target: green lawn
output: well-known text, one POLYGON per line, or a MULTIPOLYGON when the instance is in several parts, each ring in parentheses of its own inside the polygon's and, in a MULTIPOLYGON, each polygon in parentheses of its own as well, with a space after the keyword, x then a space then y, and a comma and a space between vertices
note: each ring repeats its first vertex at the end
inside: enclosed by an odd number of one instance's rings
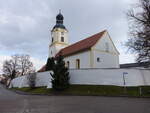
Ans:
POLYGON ((45 87, 37 87, 33 89, 26 87, 22 88, 10 88, 13 90, 17 90, 25 92, 28 92, 34 94, 48 94, 52 93, 52 89, 48 89, 45 87))
POLYGON ((58 95, 97 95, 114 96, 139 96, 137 97, 149 96, 150 98, 150 86, 134 87, 126 87, 126 88, 118 86, 112 86, 96 85, 71 85, 69 88, 63 91, 58 92, 57 90, 57 92, 51 89, 47 89, 46 87, 38 87, 34 89, 26 88, 13 88, 11 89, 19 90, 25 92, 27 92, 35 94, 41 94, 58 95))

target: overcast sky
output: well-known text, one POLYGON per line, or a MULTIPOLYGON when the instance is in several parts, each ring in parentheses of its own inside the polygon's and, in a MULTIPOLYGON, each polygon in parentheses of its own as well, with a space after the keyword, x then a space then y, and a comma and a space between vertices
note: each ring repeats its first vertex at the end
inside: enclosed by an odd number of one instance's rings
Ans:
POLYGON ((120 63, 125 63, 134 62, 134 58, 132 54, 126 53, 127 48, 123 46, 128 37, 128 27, 126 15, 127 10, 131 7, 131 5, 137 2, 137 0, 0 0, 0 68, 1 70, 2 63, 5 59, 9 59, 9 55, 10 56, 17 53, 29 54, 32 58, 37 70, 46 62, 48 55, 48 46, 50 42, 50 31, 55 24, 55 18, 61 8, 64 18, 64 24, 69 32, 69 37, 70 43, 73 43, 99 32, 105 29, 107 29, 111 37, 114 42, 120 53, 120 63))

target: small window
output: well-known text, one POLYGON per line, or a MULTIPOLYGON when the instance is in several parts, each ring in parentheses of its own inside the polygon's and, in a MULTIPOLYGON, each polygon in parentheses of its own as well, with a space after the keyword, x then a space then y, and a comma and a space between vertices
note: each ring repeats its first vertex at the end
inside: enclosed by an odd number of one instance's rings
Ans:
POLYGON ((80 69, 80 59, 77 59, 76 62, 76 68, 79 69, 80 69))
POLYGON ((61 37, 61 42, 64 42, 64 37, 61 37))
POLYGON ((69 60, 68 62, 67 60, 67 66, 69 69, 70 64, 69 60))
POLYGON ((53 36, 52 38, 52 44, 53 42, 53 36))
POLYGON ((64 35, 64 32, 61 32, 61 35, 64 35))
POLYGON ((106 52, 109 52, 109 45, 107 41, 105 44, 106 52))
POLYGON ((97 62, 100 62, 100 58, 98 56, 97 58, 97 62))

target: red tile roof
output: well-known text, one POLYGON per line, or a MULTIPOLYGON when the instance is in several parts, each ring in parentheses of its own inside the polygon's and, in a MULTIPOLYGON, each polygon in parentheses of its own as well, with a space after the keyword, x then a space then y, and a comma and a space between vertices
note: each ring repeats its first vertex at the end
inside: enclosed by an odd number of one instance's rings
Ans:
POLYGON ((45 65, 36 72, 42 72, 46 71, 46 65, 45 65))
POLYGON ((106 31, 106 30, 103 31, 87 38, 71 45, 67 47, 60 50, 56 55, 56 57, 60 55, 65 56, 63 57, 68 56, 79 52, 89 49, 96 44, 96 43, 103 35, 106 31))
MULTIPOLYGON (((56 57, 60 55, 65 56, 63 57, 68 56, 76 53, 90 49, 93 45, 94 46, 99 39, 102 38, 103 34, 107 31, 105 30, 101 32, 87 38, 71 45, 67 47, 60 50, 56 55, 56 57)), ((46 69, 46 65, 45 65, 39 70, 37 71, 39 72, 44 72, 46 69)))

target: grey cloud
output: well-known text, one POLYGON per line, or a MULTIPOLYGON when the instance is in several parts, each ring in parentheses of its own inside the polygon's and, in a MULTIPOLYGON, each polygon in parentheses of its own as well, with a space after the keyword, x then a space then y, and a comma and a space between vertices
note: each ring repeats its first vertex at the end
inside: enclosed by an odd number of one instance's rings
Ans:
MULTIPOLYGON (((87 0, 83 0, 79 2, 78 0, 74 1, 67 0, 61 1, 60 1, 57 3, 59 8, 60 7, 63 11, 65 16, 65 22, 68 26, 68 29, 71 29, 70 36, 73 41, 73 42, 80 39, 93 34, 94 33, 98 32, 104 29, 108 29, 111 33, 112 30, 113 34, 117 32, 117 33, 119 36, 119 38, 122 34, 119 33, 122 33, 117 31, 120 30, 117 24, 123 19, 121 18, 125 18, 125 16, 124 11, 126 10, 126 6, 129 4, 123 4, 125 3, 121 0, 110 0, 112 1, 104 0, 93 0, 95 1, 87 0), (118 29, 113 29, 116 28, 118 29)), ((117 39, 118 37, 112 37, 117 39)), ((123 20, 124 21, 126 21, 126 19, 123 20)), ((126 27, 126 25, 123 26, 126 27)), ((122 28, 122 25, 121 26, 122 28)))
MULTIPOLYGON (((3 21, 0 21, 0 40, 1 46, 4 46, 6 52, 7 51, 21 51, 28 52, 31 54, 37 54, 45 52, 46 56, 47 56, 49 36, 49 27, 52 15, 50 7, 48 7, 48 3, 39 1, 40 0, 35 1, 31 0, 31 1, 22 0, 24 1, 14 0, 13 1, 2 1, 3 4, 0 5, 0 16, 4 18, 3 21)), ((1 51, 3 51, 1 47, 1 51)))
POLYGON ((55 22, 55 17, 59 9, 61 9, 65 19, 64 22, 65 25, 69 31, 69 36, 71 44, 72 43, 80 40, 95 33, 99 32, 104 29, 108 29, 109 32, 118 47, 120 46, 120 42, 126 40, 127 36, 127 26, 125 14, 124 12, 126 11, 132 0, 4 0, 6 1, 0 0, 1 4, 0 5, 0 45, 0 51, 8 51, 11 53, 15 51, 18 52, 23 52, 31 54, 31 55, 46 59, 48 55, 48 46, 50 39, 50 29, 54 26, 55 22))

